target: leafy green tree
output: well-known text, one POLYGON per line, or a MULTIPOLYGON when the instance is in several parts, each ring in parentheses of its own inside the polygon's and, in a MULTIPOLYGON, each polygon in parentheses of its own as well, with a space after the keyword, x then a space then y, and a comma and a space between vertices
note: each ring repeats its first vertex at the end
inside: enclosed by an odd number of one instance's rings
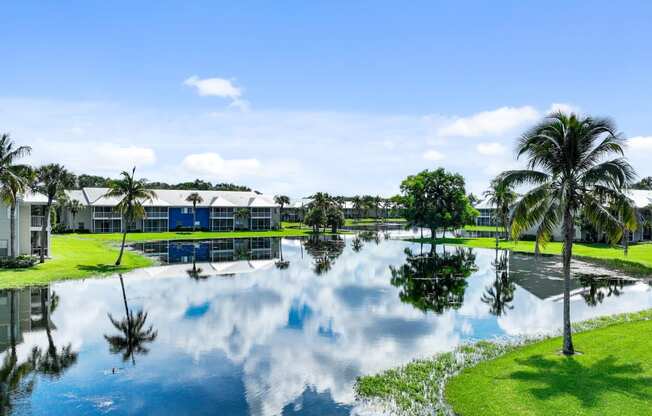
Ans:
POLYGON ((115 180, 111 182, 109 189, 105 195, 107 197, 119 198, 120 202, 116 205, 115 209, 121 214, 123 221, 123 234, 120 252, 115 264, 118 267, 121 263, 125 246, 129 225, 145 217, 145 210, 142 202, 151 201, 157 196, 155 192, 147 188, 146 180, 135 180, 135 172, 136 168, 134 167, 131 173, 124 171, 121 174, 121 179, 115 180))
POLYGON ((47 243, 47 230, 50 225, 53 202, 64 195, 65 190, 74 186, 76 180, 74 175, 67 170, 66 168, 59 164, 48 164, 40 167, 36 170, 36 178, 37 182, 36 189, 47 197, 47 202, 45 206, 44 219, 41 229, 41 239, 40 262, 44 264, 45 258, 45 247, 47 243))
POLYGON ((15 257, 17 253, 15 252, 16 236, 16 209, 19 197, 28 189, 33 179, 33 172, 28 166, 17 164, 19 159, 30 154, 32 148, 28 146, 20 146, 16 147, 13 141, 7 133, 0 135, 0 197, 10 208, 10 242, 9 257, 15 257))
POLYGON ((652 176, 648 176, 643 178, 639 181, 632 185, 633 190, 634 189, 647 190, 652 190, 652 176))
POLYGON ((189 194, 186 199, 187 202, 191 202, 193 206, 193 227, 192 225, 193 232, 196 231, 196 209, 197 205, 202 203, 204 201, 200 194, 198 192, 194 192, 190 194, 189 194))
POLYGON ((331 227, 331 232, 336 233, 339 228, 345 225, 345 219, 342 210, 338 205, 332 204, 327 208, 326 213, 326 225, 331 227))
POLYGON ((490 187, 484 194, 485 198, 488 198, 489 203, 495 208, 496 224, 496 246, 498 246, 498 223, 505 229, 505 238, 509 240, 509 218, 511 208, 516 201, 518 197, 517 193, 509 186, 505 184, 499 179, 494 179, 491 183, 490 187))
POLYGON ((314 233, 318 233, 320 228, 325 225, 327 220, 325 210, 318 207, 310 208, 304 218, 304 223, 307 225, 312 227, 314 233))
POLYGON ((461 175, 447 172, 442 168, 432 171, 425 170, 415 175, 409 176, 401 184, 405 209, 405 216, 409 224, 413 226, 430 228, 432 238, 435 238, 437 230, 457 229, 473 222, 478 213, 471 205, 466 195, 464 179, 461 175))
POLYGON ((283 210, 285 206, 290 204, 290 199, 288 196, 284 195, 276 195, 274 198, 274 202, 280 206, 280 215, 282 219, 283 210))
POLYGON ((623 234, 623 222, 609 209, 609 205, 630 203, 625 193, 635 174, 633 169, 624 157, 623 145, 624 141, 611 120, 558 112, 550 115, 523 135, 517 145, 517 157, 525 156, 528 161, 527 169, 504 172, 500 177, 506 186, 519 186, 528 184, 533 186, 515 205, 512 221, 512 236, 516 238, 528 229, 535 228, 537 243, 544 245, 549 241, 555 228, 561 224, 563 235, 563 269, 564 279, 563 314, 563 354, 574 355, 571 330, 570 307, 571 264, 576 217, 583 212, 587 219, 606 234, 613 243, 619 241, 623 234))

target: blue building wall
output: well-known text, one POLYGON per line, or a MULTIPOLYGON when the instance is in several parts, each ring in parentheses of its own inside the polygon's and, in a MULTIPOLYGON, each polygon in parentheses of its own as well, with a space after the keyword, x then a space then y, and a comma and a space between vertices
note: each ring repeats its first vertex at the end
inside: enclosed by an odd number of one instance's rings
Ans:
POLYGON ((192 261, 193 254, 196 262, 206 262, 210 261, 210 246, 208 243, 190 242, 171 242, 169 246, 168 257, 168 263, 173 264, 182 263, 182 257, 186 257, 188 262, 192 261))
MULTIPOLYGON (((180 228, 191 229, 193 225, 193 219, 192 208, 189 208, 187 214, 182 214, 182 208, 169 208, 169 227, 171 231, 180 228)), ((197 208, 196 213, 196 219, 199 223, 198 228, 210 229, 210 208, 197 208)))

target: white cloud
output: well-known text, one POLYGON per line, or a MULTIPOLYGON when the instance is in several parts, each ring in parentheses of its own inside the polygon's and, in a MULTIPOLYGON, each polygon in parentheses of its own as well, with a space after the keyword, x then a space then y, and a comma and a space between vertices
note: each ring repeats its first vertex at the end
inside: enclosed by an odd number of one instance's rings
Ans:
POLYGON ((241 98, 241 90, 237 87, 229 80, 221 78, 208 78, 202 79, 195 75, 193 75, 184 81, 184 85, 195 88, 200 96, 214 96, 233 99, 235 103, 240 96, 241 98))
POLYGON ((439 161, 445 159, 445 157, 442 153, 432 149, 430 149, 423 154, 423 158, 426 160, 431 161, 439 161))
POLYGON ((549 114, 560 111, 566 113, 578 113, 580 112, 580 108, 571 104, 565 103, 554 103, 547 109, 546 114, 549 114))
POLYGON ((191 154, 185 157, 182 162, 182 166, 187 172, 198 175, 202 175, 217 179, 227 179, 231 180, 246 176, 254 175, 259 173, 262 165, 257 159, 236 159, 226 160, 216 153, 208 152, 210 153, 191 154))
POLYGON ((638 136, 627 139, 627 144, 630 149, 636 151, 641 151, 645 152, 652 151, 652 136, 638 136))
POLYGON ((442 136, 477 137, 491 135, 499 135, 537 120, 540 116, 539 112, 534 108, 530 106, 524 106, 522 107, 502 107, 495 110, 482 112, 466 117, 458 118, 437 130, 437 134, 442 136))
POLYGON ((481 143, 476 146, 476 149, 480 154, 490 156, 504 155, 507 151, 506 146, 500 143, 496 142, 491 142, 489 143, 481 143))
POLYGON ((123 145, 107 142, 101 142, 85 141, 81 142, 71 141, 61 141, 39 140, 33 146, 34 152, 29 158, 35 164, 50 162, 62 163, 70 169, 80 173, 95 172, 101 173, 108 172, 115 174, 119 171, 136 166, 141 167, 155 165, 157 158, 154 149, 147 147, 123 145))

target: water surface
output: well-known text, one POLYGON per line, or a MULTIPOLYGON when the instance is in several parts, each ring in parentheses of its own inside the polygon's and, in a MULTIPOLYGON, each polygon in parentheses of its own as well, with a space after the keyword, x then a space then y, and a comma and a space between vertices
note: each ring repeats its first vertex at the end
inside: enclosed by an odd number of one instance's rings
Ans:
MULTIPOLYGON (((433 252, 430 246, 385 239, 383 233, 367 232, 358 237, 329 238, 325 240, 275 239, 250 239, 197 242, 156 242, 133 246, 160 261, 161 266, 140 270, 117 277, 57 283, 46 287, 0 291, 0 360, 5 374, 17 376, 1 402, 12 414, 111 414, 346 415, 358 412, 352 388, 357 376, 376 372, 456 347, 463 341, 548 331, 557 327, 561 319, 561 280, 553 257, 535 263, 531 257, 499 251, 438 246, 433 252)), ((573 284, 572 316, 575 320, 652 307, 652 296, 648 284, 606 276, 585 267, 573 284)))

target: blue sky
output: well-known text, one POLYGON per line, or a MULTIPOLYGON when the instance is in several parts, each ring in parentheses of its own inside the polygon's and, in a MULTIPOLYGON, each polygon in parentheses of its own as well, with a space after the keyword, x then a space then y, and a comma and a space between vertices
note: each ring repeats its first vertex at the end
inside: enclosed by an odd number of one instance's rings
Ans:
POLYGON ((137 2, 68 2, 61 4, 29 1, 2 5, 3 25, 0 52, 4 62, 0 70, 0 130, 9 132, 20 142, 34 146, 33 162, 60 161, 75 170, 110 175, 136 162, 141 173, 152 180, 181 180, 195 177, 246 184, 266 192, 300 196, 320 190, 338 193, 395 193, 402 178, 421 169, 442 166, 465 174, 470 189, 481 193, 492 174, 515 165, 511 150, 518 134, 554 107, 613 117, 631 144, 629 154, 640 175, 651 175, 652 139, 651 112, 652 4, 648 2, 540 2, 328 2, 137 2))

